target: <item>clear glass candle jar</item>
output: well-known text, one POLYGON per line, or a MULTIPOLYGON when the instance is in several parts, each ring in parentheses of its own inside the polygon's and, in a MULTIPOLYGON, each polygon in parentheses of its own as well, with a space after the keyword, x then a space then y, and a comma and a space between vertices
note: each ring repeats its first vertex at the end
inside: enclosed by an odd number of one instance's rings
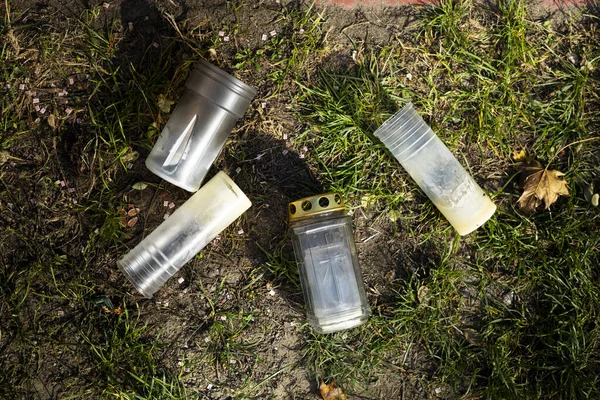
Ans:
POLYGON ((353 235, 351 218, 345 214, 345 207, 340 195, 329 193, 298 200, 289 204, 288 208, 290 225, 289 230, 293 246, 307 310, 307 320, 318 333, 329 333, 355 327, 365 323, 371 312, 366 296, 353 235))

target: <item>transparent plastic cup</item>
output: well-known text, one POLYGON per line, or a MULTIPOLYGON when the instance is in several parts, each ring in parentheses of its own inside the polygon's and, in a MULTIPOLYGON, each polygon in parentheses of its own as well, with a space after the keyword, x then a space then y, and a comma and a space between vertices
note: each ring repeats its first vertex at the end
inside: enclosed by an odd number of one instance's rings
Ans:
POLYGON ((244 114, 256 94, 256 90, 207 62, 201 60, 192 72, 186 83, 186 89, 146 160, 146 165, 149 170, 169 182, 191 192, 198 190, 210 167, 221 151, 229 135, 237 122, 244 114))
POLYGON ((473 231, 482 225, 494 214, 496 207, 489 197, 478 185, 433 131, 409 103, 402 109, 383 123, 374 133, 383 143, 461 236, 473 231))
POLYGON ((173 275, 221 232, 231 224, 251 206, 251 202, 233 181, 224 172, 219 172, 157 228, 116 263, 133 285, 143 295, 149 299, 173 275))
POLYGON ((371 312, 366 296, 353 235, 351 218, 345 215, 345 207, 339 195, 329 193, 299 200, 289 204, 290 232, 307 310, 307 319, 317 333, 329 333, 356 327, 366 322, 371 312))

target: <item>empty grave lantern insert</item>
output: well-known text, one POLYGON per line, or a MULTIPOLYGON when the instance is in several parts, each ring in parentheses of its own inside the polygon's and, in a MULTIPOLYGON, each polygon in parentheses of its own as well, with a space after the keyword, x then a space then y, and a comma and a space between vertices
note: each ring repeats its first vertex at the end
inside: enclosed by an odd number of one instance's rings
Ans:
POLYGON ((353 235, 351 218, 346 215, 343 200, 338 194, 329 193, 297 200, 289 204, 288 209, 290 226, 289 231, 292 241, 307 310, 307 320, 318 333, 329 333, 355 327, 365 323, 371 312, 366 296, 353 235))

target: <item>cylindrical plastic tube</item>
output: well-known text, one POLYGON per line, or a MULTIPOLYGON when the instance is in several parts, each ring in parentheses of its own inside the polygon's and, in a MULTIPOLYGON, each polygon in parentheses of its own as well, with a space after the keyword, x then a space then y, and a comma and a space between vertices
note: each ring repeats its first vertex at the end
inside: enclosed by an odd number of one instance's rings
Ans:
POLYGON ((366 322, 371 312, 366 296, 353 235, 351 218, 345 215, 345 207, 340 197, 330 193, 298 200, 289 204, 290 234, 297 262, 298 270, 306 304, 308 321, 317 333, 329 333, 355 327, 366 322))
POLYGON ((150 298, 165 282, 212 240, 251 206, 251 202, 233 181, 224 172, 220 172, 190 198, 165 221, 133 249, 117 262, 118 266, 139 292, 146 297, 150 298))
POLYGON ((448 220, 460 235, 465 235, 473 231, 482 225, 494 214, 496 207, 489 197, 478 185, 433 131, 409 103, 402 109, 383 123, 374 133, 384 144, 440 211, 448 220))
POLYGON ((200 61, 186 82, 186 90, 161 133, 146 161, 147 168, 157 175, 171 183, 191 192, 198 190, 210 167, 221 151, 230 133, 237 122, 243 115, 256 94, 256 90, 205 61, 200 61))

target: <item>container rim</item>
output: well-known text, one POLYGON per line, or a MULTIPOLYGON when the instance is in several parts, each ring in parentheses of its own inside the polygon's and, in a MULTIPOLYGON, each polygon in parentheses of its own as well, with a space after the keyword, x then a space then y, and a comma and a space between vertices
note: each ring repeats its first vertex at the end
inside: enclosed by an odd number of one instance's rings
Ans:
POLYGON ((132 262, 129 262, 124 259, 127 255, 126 256, 116 261, 117 266, 119 270, 120 270, 137 292, 146 298, 150 299, 153 297, 153 293, 148 292, 141 287, 140 281, 135 278, 131 271, 131 266, 132 262))
POLYGON ((405 114, 412 112, 410 111, 415 111, 412 102, 408 102, 404 107, 395 113, 391 116, 378 127, 373 134, 378 138, 386 133, 387 128, 394 123, 405 114))
POLYGON ((241 96, 251 100, 256 96, 257 90, 226 72, 217 67, 205 60, 200 59, 195 66, 193 70, 208 76, 220 83, 241 96))

